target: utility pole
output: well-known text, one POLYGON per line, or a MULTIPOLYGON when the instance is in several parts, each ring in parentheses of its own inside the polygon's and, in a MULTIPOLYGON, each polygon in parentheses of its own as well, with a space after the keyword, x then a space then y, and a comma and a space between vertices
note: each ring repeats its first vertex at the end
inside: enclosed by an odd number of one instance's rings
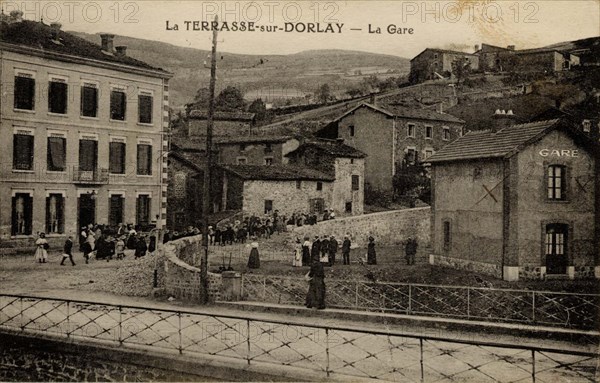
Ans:
MULTIPOLYGON (((209 106, 207 118, 206 147, 206 168, 204 174, 203 197, 203 224, 202 237, 204 252, 200 265, 201 273, 201 303, 205 304, 209 302, 208 263, 208 256, 209 248, 208 231, 209 221, 208 216, 211 209, 212 200, 211 195, 211 177, 213 162, 212 137, 213 133, 213 121, 215 105, 216 62, 217 48, 217 28, 214 27, 212 41, 211 66, 211 74, 209 88, 209 106)), ((218 23, 218 16, 215 16, 214 22, 218 23)))

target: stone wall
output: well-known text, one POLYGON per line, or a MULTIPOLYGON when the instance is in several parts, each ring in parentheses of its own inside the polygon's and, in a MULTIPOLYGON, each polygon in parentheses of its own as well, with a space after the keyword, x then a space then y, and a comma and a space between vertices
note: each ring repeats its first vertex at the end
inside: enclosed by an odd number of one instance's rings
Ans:
MULTIPOLYGON (((166 293, 179 299, 195 301, 200 300, 201 294, 201 277, 200 268, 193 266, 199 264, 202 253, 201 236, 195 236, 191 237, 187 237, 172 241, 164 245, 163 249, 165 257, 165 287, 166 293)), ((222 281, 220 275, 208 272, 209 298, 210 301, 216 301, 220 299, 220 293, 222 281)))
POLYGON ((431 265, 450 267, 456 269, 480 273, 493 276, 497 278, 502 278, 502 270, 500 266, 496 264, 486 263, 463 259, 431 254, 429 261, 431 265))
POLYGON ((316 235, 335 235, 338 240, 343 239, 344 235, 350 235, 353 245, 360 246, 366 246, 369 234, 373 236, 377 245, 386 246, 386 245, 395 246, 399 245, 409 236, 416 238, 421 248, 429 246, 430 238, 430 207, 367 214, 359 216, 342 218, 326 221, 322 221, 315 225, 298 227, 294 228, 290 234, 292 240, 306 236, 312 238, 316 235))

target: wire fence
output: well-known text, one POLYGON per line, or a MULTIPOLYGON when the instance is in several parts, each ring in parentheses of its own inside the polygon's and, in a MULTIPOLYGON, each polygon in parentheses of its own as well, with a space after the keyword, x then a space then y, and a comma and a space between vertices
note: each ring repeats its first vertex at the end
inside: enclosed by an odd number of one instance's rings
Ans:
MULTIPOLYGON (((444 317, 450 317, 475 320, 510 322, 555 326, 573 329, 592 330, 598 329, 600 324, 600 294, 565 293, 557 292, 487 288, 460 286, 444 286, 420 284, 374 282, 328 279, 326 282, 328 306, 349 309, 444 317)), ((281 304, 304 305, 308 283, 301 278, 271 276, 251 274, 242 274, 242 297, 246 300, 281 304)))
POLYGON ((291 367, 322 373, 324 378, 356 379, 360 377, 390 381, 423 382, 543 382, 570 381, 595 382, 599 354, 587 351, 545 347, 535 347, 495 342, 454 339, 448 337, 415 335, 391 331, 374 331, 337 325, 324 320, 317 325, 277 320, 257 320, 239 316, 99 303, 86 301, 2 294, 0 298, 0 329, 80 340, 99 340, 111 343, 118 347, 143 347, 159 350, 174 350, 180 354, 228 357, 248 365, 267 364, 282 368, 291 367))

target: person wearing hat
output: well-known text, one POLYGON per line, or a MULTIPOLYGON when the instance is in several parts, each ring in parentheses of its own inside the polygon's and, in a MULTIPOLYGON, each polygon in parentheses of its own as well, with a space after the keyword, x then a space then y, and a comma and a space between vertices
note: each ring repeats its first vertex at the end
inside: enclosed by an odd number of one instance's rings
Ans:
POLYGON ((251 239, 252 241, 249 245, 251 249, 250 252, 248 263, 248 268, 253 269, 259 268, 260 266, 260 261, 258 247, 257 237, 253 236, 251 239))
POLYGON ((418 245, 416 239, 409 237, 406 242, 405 247, 405 254, 406 264, 409 265, 414 265, 415 259, 415 257, 417 250, 418 245))
POLYGON ((350 254, 351 242, 348 235, 344 235, 344 240, 342 244, 343 265, 350 265, 350 254))
POLYGON ((336 254, 338 250, 338 243, 333 234, 330 238, 329 243, 329 266, 333 266, 335 263, 336 254))
POLYGON ((48 253, 47 255, 47 250, 49 247, 48 242, 45 238, 45 233, 41 232, 40 234, 39 232, 39 238, 35 241, 36 249, 34 256, 35 260, 36 260, 40 263, 46 263, 47 261, 48 253))
POLYGON ((367 254, 367 264, 370 265, 375 265, 377 264, 376 257, 375 245, 374 241, 374 237, 370 236, 369 235, 368 241, 369 241, 368 245, 367 254))
POLYGON ((318 235, 316 235, 314 240, 312 244, 311 251, 311 259, 321 260, 320 259, 320 244, 321 246, 320 240, 318 235))

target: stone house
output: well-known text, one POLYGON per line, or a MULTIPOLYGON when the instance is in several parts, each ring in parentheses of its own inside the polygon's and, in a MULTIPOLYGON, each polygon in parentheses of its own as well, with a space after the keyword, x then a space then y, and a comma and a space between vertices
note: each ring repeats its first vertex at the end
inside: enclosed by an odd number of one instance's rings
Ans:
POLYGON ((600 186, 596 173, 596 145, 584 135, 559 120, 549 120, 509 126, 499 130, 472 131, 440 150, 430 158, 432 187, 432 252, 430 262, 489 274, 511 281, 529 278, 533 279, 559 277, 569 278, 600 277, 600 259, 598 255, 600 232, 598 219, 600 186))
POLYGON ((240 136, 234 137, 216 137, 214 141, 215 146, 218 150, 218 164, 225 164, 269 165, 277 165, 286 164, 288 161, 286 154, 296 149, 299 144, 299 140, 291 136, 240 136))
MULTIPOLYGON (((240 134, 248 134, 251 128, 255 123, 255 114, 246 112, 231 112, 215 111, 213 118, 213 134, 216 136, 236 136, 240 134)), ((208 116, 207 111, 201 110, 192 110, 189 115, 188 126, 188 136, 206 136, 207 122, 208 116)))
POLYGON ((450 77, 447 74, 452 72, 452 63, 460 59, 464 59, 466 63, 469 63, 471 70, 479 70, 479 58, 476 54, 440 49, 427 48, 410 61, 411 68, 409 77, 413 83, 418 83, 427 80, 450 77))
POLYGON ((4 96, 0 108, 0 134, 5 140, 0 155, 0 235, 1 241, 31 243, 39 232, 45 232, 52 242, 62 243, 67 235, 77 235, 81 226, 93 223, 116 225, 121 222, 147 227, 164 225, 166 220, 167 174, 167 142, 165 132, 168 128, 169 73, 128 56, 124 46, 114 47, 114 35, 102 34, 99 39, 100 44, 95 44, 61 30, 60 23, 47 24, 22 19, 22 11, 12 11, 10 17, 3 15, 0 24, 0 93, 4 96))
POLYGON ((579 56, 564 50, 563 51, 552 48, 541 48, 521 50, 515 50, 515 46, 511 45, 505 48, 482 43, 482 48, 475 53, 479 58, 480 65, 479 66, 481 70, 494 72, 498 71, 535 72, 547 71, 548 72, 558 72, 571 69, 571 67, 580 65, 580 60, 579 56))
POLYGON ((288 165, 220 165, 222 185, 221 194, 221 205, 224 210, 242 210, 245 214, 264 215, 278 210, 281 215, 290 216, 295 212, 308 213, 322 213, 332 201, 334 176, 310 168, 288 165))
POLYGON ((169 197, 167 201, 167 227, 172 230, 182 230, 190 226, 201 227, 202 211, 202 205, 203 185, 204 169, 196 163, 187 159, 179 152, 170 150, 168 158, 168 193, 169 197))
POLYGON ((364 186, 365 160, 366 154, 344 143, 344 139, 331 140, 320 139, 304 142, 294 151, 286 155, 290 158, 290 164, 300 166, 313 168, 333 176, 335 179, 333 183, 331 199, 327 206, 333 209, 337 216, 361 215, 364 210, 364 186))
POLYGON ((426 159, 447 144, 453 141, 462 135, 465 122, 458 118, 451 115, 423 109, 408 108, 395 104, 388 104, 376 105, 364 103, 345 113, 330 123, 327 128, 317 134, 323 137, 343 139, 345 143, 367 155, 365 162, 365 183, 377 190, 392 192, 393 188, 392 180, 397 168, 406 160, 413 162, 426 159))

